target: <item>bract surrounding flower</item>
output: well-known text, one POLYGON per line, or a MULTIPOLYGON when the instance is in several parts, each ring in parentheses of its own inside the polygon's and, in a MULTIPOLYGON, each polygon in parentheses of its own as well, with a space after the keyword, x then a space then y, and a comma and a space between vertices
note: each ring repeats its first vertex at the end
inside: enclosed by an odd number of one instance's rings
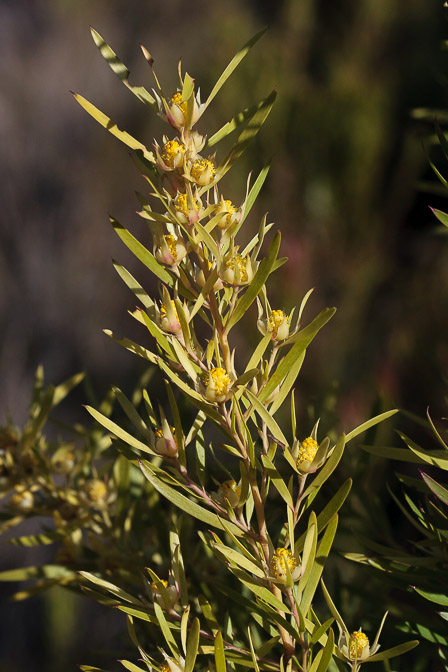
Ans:
POLYGON ((222 214, 221 218, 217 222, 217 226, 221 229, 225 230, 229 228, 235 221, 238 221, 240 215, 239 214, 238 209, 234 206, 230 200, 225 200, 221 197, 220 202, 217 207, 214 214, 222 214))
POLYGON ((156 259, 161 263, 171 266, 178 266, 184 258, 187 252, 186 246, 184 241, 181 237, 176 238, 175 236, 168 234, 161 237, 160 241, 155 253, 156 259))
POLYGON ((161 582, 166 589, 166 595, 162 594, 155 582, 151 583, 151 592, 153 601, 156 601, 159 605, 159 606, 168 611, 174 608, 178 600, 179 595, 177 589, 175 585, 169 585, 167 581, 162 579, 161 582))
POLYGON ((160 326, 164 331, 176 334, 181 332, 181 326, 175 302, 172 299, 166 306, 163 302, 162 305, 161 303, 159 317, 160 315, 160 326))
POLYGON ((241 495, 241 489, 234 480, 229 480, 220 484, 217 493, 217 497, 221 503, 225 503, 225 500, 227 500, 232 508, 236 508, 238 506, 241 495))
POLYGON ((301 576, 301 567, 298 565, 296 557, 292 554, 290 550, 285 548, 279 547, 271 557, 270 568, 272 574, 276 582, 281 584, 286 585, 288 580, 288 574, 287 567, 289 570, 292 581, 296 581, 301 576))
POLYGON ((198 215, 200 207, 197 201, 193 199, 192 202, 192 209, 190 206, 188 198, 186 193, 179 193, 174 200, 173 203, 174 208, 177 214, 178 219, 184 224, 189 223, 193 223, 199 219, 198 215))
POLYGON ((234 253, 227 256, 223 261, 220 268, 220 276, 223 281, 224 282, 232 286, 241 286, 249 283, 253 279, 254 273, 251 261, 249 256, 244 256, 234 253))
POLYGON ((206 380, 205 397, 212 402, 224 402, 229 398, 232 381, 226 370, 220 367, 217 367, 208 372, 206 380))
POLYGON ((156 438, 155 443, 155 449, 158 454, 164 456, 173 457, 178 454, 178 448, 175 433, 175 428, 168 425, 162 427, 157 429, 155 433, 156 438))

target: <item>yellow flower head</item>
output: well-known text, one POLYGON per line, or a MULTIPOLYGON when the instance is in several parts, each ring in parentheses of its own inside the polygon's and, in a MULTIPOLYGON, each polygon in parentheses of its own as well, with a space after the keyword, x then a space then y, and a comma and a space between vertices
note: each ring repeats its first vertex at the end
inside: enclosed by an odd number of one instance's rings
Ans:
POLYGON ((207 159, 201 158, 196 160, 193 164, 191 168, 190 174, 193 180, 200 186, 206 186, 210 184, 213 180, 215 173, 215 166, 213 162, 207 159))
MULTIPOLYGON (((176 211, 180 216, 181 221, 185 223, 189 220, 190 216, 190 212, 188 199, 186 193, 179 193, 173 202, 173 206, 176 211)), ((193 198, 192 203, 195 212, 199 212, 199 206, 197 202, 193 198)))
POLYGON ((241 489, 234 480, 229 480, 220 484, 218 491, 218 496, 220 500, 224 503, 225 499, 229 502, 230 506, 234 507, 238 506, 239 501, 241 496, 241 489))
POLYGON ((205 396, 209 401, 218 402, 225 401, 228 397, 230 388, 232 381, 226 370, 220 367, 214 368, 207 374, 205 396))
POLYGON ((367 636, 363 632, 359 631, 354 631, 350 636, 349 653, 351 659, 361 659, 364 649, 369 646, 369 640, 367 636))
POLYGON ((161 153, 161 157, 166 165, 167 166, 172 169, 178 168, 182 165, 183 161, 183 157, 185 153, 186 149, 184 145, 180 143, 176 140, 171 140, 164 144, 161 153))
MULTIPOLYGON (((152 589, 156 591, 158 591, 159 590, 157 585, 154 581, 151 585, 152 589)), ((168 581, 166 580, 161 579, 161 583, 163 584, 165 588, 168 586, 168 581)))
POLYGON ((282 310, 273 310, 268 320, 268 331, 272 332, 272 340, 283 340, 288 337, 289 333, 289 319, 282 310))
POLYGON ((185 116, 187 112, 187 103, 186 101, 182 101, 182 94, 180 91, 176 91, 171 97, 170 101, 171 105, 175 105, 181 110, 184 115, 185 116))
POLYGON ((22 491, 16 491, 12 496, 10 500, 10 505, 15 509, 22 512, 26 512, 32 509, 34 505, 34 497, 32 492, 28 490, 24 490, 22 491))
POLYGON ((221 198, 221 200, 216 210, 215 214, 222 213, 222 217, 218 221, 217 226, 221 229, 225 229, 229 228, 231 224, 235 221, 236 217, 237 209, 230 200, 221 198))
POLYGON ((181 331, 182 328, 176 306, 175 301, 171 299, 168 311, 164 303, 161 303, 160 308, 160 326, 163 330, 171 333, 176 334, 181 331))
POLYGON ((271 559, 271 571, 273 576, 277 579, 281 579, 285 575, 287 565, 291 574, 296 567, 297 562, 290 550, 281 547, 276 550, 271 559))
POLYGON ((101 480, 97 479, 91 479, 86 485, 86 493, 90 501, 95 503, 99 503, 104 502, 107 496, 107 487, 105 483, 101 480))
POLYGON ((228 255, 223 261, 220 268, 220 278, 226 283, 232 286, 240 286, 252 281, 254 274, 252 264, 249 256, 243 256, 236 253, 228 255))
POLYGON ((163 237, 159 240, 160 244, 156 251, 155 255, 158 261, 171 266, 175 266, 181 263, 187 252, 186 245, 182 238, 177 238, 170 234, 161 236, 163 237))
POLYGON ((312 462, 318 450, 318 444, 316 440, 311 437, 308 437, 301 442, 299 451, 296 463, 296 465, 300 470, 300 465, 306 462, 312 462))

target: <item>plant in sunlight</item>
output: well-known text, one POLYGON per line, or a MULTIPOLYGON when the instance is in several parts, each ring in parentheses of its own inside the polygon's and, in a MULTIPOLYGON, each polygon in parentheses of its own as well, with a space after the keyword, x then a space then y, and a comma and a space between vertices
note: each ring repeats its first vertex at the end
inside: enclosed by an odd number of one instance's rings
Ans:
MULTIPOLYGON (((293 390, 310 342, 336 312, 328 307, 303 327, 303 315, 310 291, 289 312, 270 304, 266 282, 287 260, 279 257, 280 234, 269 235, 273 225, 264 216, 251 240, 243 246, 238 235, 253 228, 248 218, 269 170, 265 166, 255 179, 248 177, 243 202, 234 202, 221 182, 270 114, 276 92, 241 112, 210 136, 195 128, 223 85, 264 31, 254 36, 233 58, 203 103, 193 78, 179 68, 178 89, 165 92, 156 76, 150 53, 142 50, 155 78, 155 91, 129 84, 129 71, 95 30, 92 38, 109 65, 131 92, 169 127, 150 149, 121 129, 78 93, 75 100, 101 125, 130 148, 146 182, 146 195, 139 195, 140 215, 149 227, 153 246, 148 249, 114 218, 110 223, 124 243, 158 280, 158 295, 153 297, 119 262, 114 267, 141 305, 130 313, 143 327, 142 345, 106 330, 107 335, 161 373, 166 387, 167 405, 151 396, 151 386, 144 380, 132 401, 116 388, 113 395, 128 420, 115 421, 107 404, 86 407, 97 424, 84 452, 58 449, 51 458, 72 481, 74 512, 64 531, 57 527, 58 539, 77 538, 78 555, 56 564, 71 572, 81 569, 82 591, 127 613, 130 634, 145 669, 128 660, 121 660, 124 669, 187 672, 241 666, 261 671, 349 669, 355 671, 362 663, 386 659, 412 649, 415 640, 378 654, 378 636, 371 645, 361 629, 350 634, 324 587, 330 613, 319 614, 314 601, 338 526, 338 513, 350 490, 351 480, 344 482, 328 502, 318 498, 322 487, 335 471, 347 443, 396 411, 380 414, 334 441, 320 431, 318 417, 312 427, 298 427, 293 390), (247 362, 231 344, 238 323, 257 325, 261 335, 247 362), (215 146, 239 128, 237 140, 221 158, 215 146), (288 405, 291 426, 281 428, 278 413, 288 405), (337 645, 332 627, 335 619, 341 632, 337 645), (89 530, 90 553, 85 552, 85 529, 89 530)), ((36 502, 43 487, 38 476, 28 490, 15 480, 10 505, 27 517, 41 512, 36 502)), ((37 443, 30 449, 34 460, 41 459, 37 443)))

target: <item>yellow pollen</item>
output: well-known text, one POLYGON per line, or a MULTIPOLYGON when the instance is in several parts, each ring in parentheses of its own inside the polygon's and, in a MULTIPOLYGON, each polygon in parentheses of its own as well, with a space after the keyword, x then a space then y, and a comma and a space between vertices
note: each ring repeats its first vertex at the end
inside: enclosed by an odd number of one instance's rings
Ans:
MULTIPOLYGON (((155 434, 157 438, 163 438, 163 432, 162 428, 157 428, 155 434)), ((174 426, 170 426, 170 430, 172 434, 174 440, 177 446, 177 440, 175 434, 175 428, 174 426)))
MULTIPOLYGON (((189 212, 187 194, 179 193, 174 203, 174 207, 176 211, 180 212, 186 216, 184 217, 188 217, 189 212)), ((193 200, 193 205, 195 210, 198 211, 199 209, 197 202, 193 200)))
POLYGON ((195 161, 191 169, 191 177, 196 181, 198 181, 206 170, 210 170, 211 176, 212 178, 215 174, 215 167, 213 162, 209 160, 201 158, 195 161))
POLYGON ((174 162, 179 153, 184 154, 186 150, 184 145, 175 140, 166 142, 162 149, 161 156, 166 165, 172 168, 174 167, 174 162))
POLYGON ((164 235, 164 239, 168 247, 171 254, 176 261, 177 255, 176 247, 175 240, 175 239, 173 235, 164 235))
MULTIPOLYGON (((168 581, 166 580, 161 579, 160 581, 166 588, 168 585, 168 581)), ((157 585, 154 581, 151 585, 151 586, 156 592, 158 589, 157 585)), ((169 666, 168 667, 169 669, 169 666)))
POLYGON ((212 378, 214 385, 214 389, 217 395, 226 394, 229 386, 231 385, 231 379, 224 369, 220 367, 216 367, 209 372, 207 385, 209 385, 212 378))
POLYGON ((297 566, 296 560, 291 552, 287 549, 280 547, 276 551, 272 557, 271 562, 271 571, 273 575, 277 578, 282 574, 286 573, 286 566, 290 567, 289 568, 290 572, 297 566))
POLYGON ((88 483, 86 488, 89 499, 94 502, 98 502, 104 500, 107 494, 107 487, 104 482, 98 479, 93 479, 88 483))
POLYGON ((318 444, 312 437, 308 437, 300 444, 300 448, 296 464, 298 466, 303 462, 307 461, 312 462, 316 454, 318 449, 318 444))
POLYGON ((236 483, 234 480, 230 480, 232 481, 227 481, 222 483, 219 487, 219 490, 224 494, 230 490, 237 494, 239 497, 241 494, 241 489, 236 483))
POLYGON ((243 258, 241 255, 237 254, 232 257, 226 261, 226 266, 234 270, 238 267, 240 273, 240 277, 242 282, 247 282, 248 278, 246 267, 246 258, 243 258))
POLYGON ((350 658, 355 659, 360 658, 365 647, 369 645, 369 640, 367 636, 363 632, 359 631, 354 631, 350 637, 350 646, 349 648, 350 658))
POLYGON ((273 310, 269 318, 269 329, 273 334, 276 338, 279 328, 285 320, 289 325, 289 318, 285 316, 284 312, 281 310, 273 310))
POLYGON ((171 104, 173 105, 173 104, 180 108, 184 115, 186 115, 187 111, 187 103, 186 101, 182 101, 182 94, 179 90, 177 92, 173 94, 170 100, 171 104))
MULTIPOLYGON (((160 307, 160 314, 162 318, 165 318, 167 315, 167 311, 165 305, 162 303, 160 307)), ((171 304, 173 308, 176 319, 178 319, 178 315, 176 305, 174 300, 171 300, 171 304)))

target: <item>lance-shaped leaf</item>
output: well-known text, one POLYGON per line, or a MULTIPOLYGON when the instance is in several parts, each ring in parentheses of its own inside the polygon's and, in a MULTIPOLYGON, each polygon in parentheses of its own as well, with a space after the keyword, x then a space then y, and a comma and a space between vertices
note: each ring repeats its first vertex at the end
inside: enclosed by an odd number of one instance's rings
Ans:
POLYGON ((414 590, 423 597, 428 600, 437 604, 444 606, 448 606, 448 594, 428 592, 414 586, 414 590))
POLYGON ((420 473, 426 484, 431 491, 435 495, 446 505, 448 505, 448 490, 428 475, 421 471, 420 473))
POLYGON ((29 535, 8 539, 8 543, 16 546, 31 547, 45 545, 50 545, 58 541, 60 541, 63 535, 61 533, 53 532, 49 531, 49 532, 33 535, 29 535))
POLYGON ((292 497, 289 491, 287 486, 271 460, 266 456, 262 454, 261 459, 266 471, 266 473, 269 477, 277 490, 290 509, 294 508, 292 497))
POLYGON ((430 208, 436 217, 444 226, 448 227, 448 214, 435 208, 430 208))
POLYGON ((297 589, 298 594, 301 594, 307 584, 315 562, 317 545, 317 521, 315 513, 312 511, 309 518, 308 528, 307 530, 303 548, 302 561, 302 575, 300 578, 297 589))
POLYGON ((364 445, 360 447, 367 452, 378 457, 394 460, 420 464, 424 464, 426 462, 405 448, 399 448, 384 446, 364 445))
POLYGON ((235 55, 225 69, 215 84, 204 105, 204 110, 208 107, 221 88, 239 64, 251 49, 267 30, 267 26, 254 35, 235 55))
POLYGON ((275 88, 260 104, 257 110, 249 120, 245 128, 238 138, 236 142, 218 166, 217 171, 222 176, 227 172, 244 152, 251 141, 257 134, 269 115, 275 101, 277 92, 275 88))
POLYGON ((326 672, 332 659, 334 647, 334 634, 332 629, 330 629, 328 634, 327 641, 323 649, 319 651, 310 669, 310 672, 326 672))
MULTIPOLYGON (((317 518, 317 529, 319 534, 328 524, 335 514, 339 511, 350 491, 352 484, 352 479, 348 478, 324 508, 317 518)), ((300 553, 302 551, 306 535, 306 531, 297 539, 295 546, 295 551, 300 553)))
POLYGON ((128 133, 120 130, 114 122, 85 98, 79 94, 73 93, 75 99, 87 113, 91 116, 102 126, 122 142, 134 150, 140 150, 145 158, 152 163, 154 163, 154 156, 144 145, 128 133))
POLYGON ((179 655, 178 645, 175 640, 168 623, 165 617, 163 610, 157 602, 156 600, 154 603, 154 611, 156 616, 162 633, 171 651, 173 656, 177 659, 179 655))
POLYGON ((43 565, 38 567, 34 566, 13 569, 0 572, 0 581, 22 581, 35 578, 40 578, 55 579, 55 580, 72 578, 73 579, 77 578, 77 573, 72 570, 60 565, 43 565))
POLYGON ((101 54, 112 70, 132 93, 144 103, 157 110, 157 104, 155 98, 142 86, 133 86, 128 83, 130 73, 126 66, 120 61, 115 53, 109 45, 104 40, 95 29, 91 28, 91 32, 93 39, 101 54))
POLYGON ((109 337, 117 343, 134 354, 135 354, 154 364, 159 364, 159 357, 147 349, 131 340, 125 337, 120 338, 114 336, 113 332, 109 329, 103 329, 103 333, 109 337))
POLYGON ((200 626, 199 619, 195 618, 191 627, 189 635, 187 644, 187 648, 185 660, 185 672, 193 672, 194 667, 198 651, 200 630, 200 626))
POLYGON ((115 396, 126 415, 140 433, 146 440, 149 444, 153 439, 153 434, 149 430, 145 423, 138 413, 135 407, 118 387, 113 387, 113 391, 115 396))
POLYGON ((268 257, 262 260, 254 277, 243 296, 237 303, 225 325, 226 334, 242 318, 263 287, 271 271, 279 250, 281 238, 279 231, 272 241, 269 250, 268 257))
POLYGON ((278 385, 280 385, 291 369, 314 338, 320 329, 329 321, 336 311, 336 308, 327 308, 320 313, 310 324, 299 332, 295 338, 294 344, 282 361, 281 361, 265 387, 262 391, 259 398, 263 401, 268 398, 278 385))
POLYGON ((275 420, 266 409, 260 401, 250 390, 246 388, 245 394, 254 408, 261 418, 266 424, 272 434, 274 438, 284 445, 288 445, 288 442, 276 421, 275 420))
POLYGON ((346 436, 346 443, 347 443, 354 438, 359 435, 363 433, 370 428, 394 415, 398 412, 398 409, 393 409, 383 413, 374 417, 367 421, 363 423, 353 430, 350 431, 346 436))
POLYGON ((384 651, 383 651, 372 656, 368 658, 368 662, 383 661, 397 656, 402 655, 407 652, 418 646, 419 642, 418 640, 413 640, 384 651))
POLYGON ((258 583, 257 580, 252 577, 243 570, 236 568, 231 568, 232 573, 252 592, 261 600, 271 606, 284 612, 290 613, 288 607, 284 604, 266 588, 258 583))
POLYGON ((217 632, 214 643, 214 656, 215 662, 216 672, 227 672, 226 665, 225 655, 222 636, 221 632, 217 632))
POLYGON ((231 548, 221 543, 217 543, 212 546, 228 559, 230 563, 243 568, 260 578, 265 578, 265 573, 260 566, 246 556, 231 548))
POLYGON ((306 354, 306 350, 304 350, 294 363, 286 376, 284 381, 278 393, 275 397, 272 404, 269 409, 270 414, 274 414, 278 410, 289 393, 297 378, 302 366, 306 354))
POLYGON ((148 446, 127 432, 115 423, 95 409, 89 406, 85 406, 86 410, 91 414, 93 418, 112 434, 120 439, 125 443, 139 450, 152 455, 156 455, 156 453, 148 446))
MULTIPOLYGON (((143 461, 139 463, 143 474, 156 490, 181 510, 184 511, 193 517, 219 529, 224 529, 220 519, 217 515, 206 509, 200 506, 195 502, 189 499, 168 485, 157 476, 156 476, 149 463, 143 461)), ((242 530, 231 522, 225 522, 236 536, 242 536, 242 530)))
POLYGON ((415 455, 416 455, 425 462, 433 465, 445 470, 448 470, 448 455, 446 450, 425 451, 417 444, 399 431, 398 434, 415 455))
MULTIPOLYGON (((125 660, 120 660, 117 662, 120 662, 123 667, 130 672, 147 672, 147 667, 145 671, 143 668, 139 667, 133 663, 125 660)), ((97 668, 93 668, 91 669, 95 669, 97 668)))
POLYGON ((300 606, 302 613, 306 616, 311 604, 322 574, 325 563, 330 551, 336 531, 338 523, 338 517, 336 514, 331 520, 327 527, 323 537, 318 546, 315 560, 300 602, 300 606))
POLYGON ((93 583, 101 588, 114 595, 120 599, 135 605, 138 606, 142 606, 142 602, 119 587, 91 573, 83 571, 80 571, 79 574, 89 581, 93 583))
POLYGON ((117 262, 113 260, 113 264, 115 269, 125 283, 131 290, 139 301, 148 309, 154 305, 154 302, 148 295, 142 287, 134 277, 121 265, 117 262))
POLYGON ((172 277, 164 267, 159 263, 151 252, 146 248, 123 226, 115 219, 110 216, 110 220, 115 231, 124 243, 135 256, 155 275, 164 283, 171 287, 174 285, 174 281, 172 277))

